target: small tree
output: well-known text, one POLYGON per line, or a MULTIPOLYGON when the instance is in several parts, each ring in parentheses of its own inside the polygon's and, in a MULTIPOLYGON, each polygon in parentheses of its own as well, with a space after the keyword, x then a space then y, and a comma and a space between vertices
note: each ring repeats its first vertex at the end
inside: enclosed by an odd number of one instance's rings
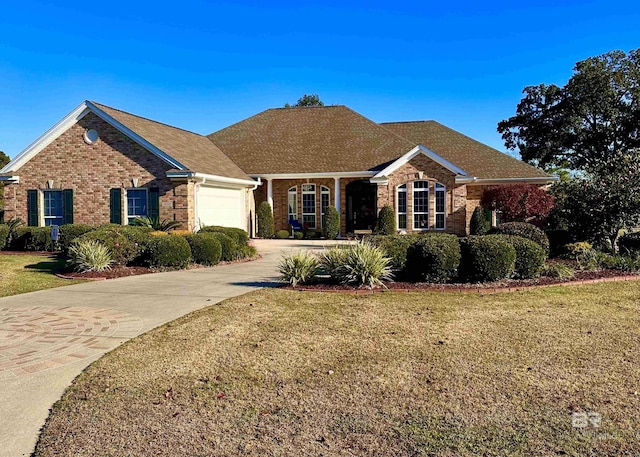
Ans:
POLYGON ((510 221, 539 221, 545 218, 553 207, 554 201, 552 196, 545 190, 533 185, 526 183, 515 184, 496 186, 488 189, 482 194, 481 203, 482 207, 493 209, 501 212, 505 220, 510 221))
MULTIPOLYGON (((300 98, 299 98, 294 107, 315 107, 324 106, 324 103, 322 102, 317 94, 305 94, 300 98)), ((293 107, 289 103, 285 103, 285 108, 293 107)))
POLYGON ((271 206, 268 202, 264 201, 259 206, 257 212, 257 233, 258 237, 267 238, 271 238, 274 234, 274 222, 272 210, 271 206))
POLYGON ((470 235, 484 235, 488 233, 491 228, 491 222, 489 210, 481 206, 477 206, 474 210, 470 222, 470 235))
POLYGON ((396 220, 395 216, 395 212, 391 206, 387 205, 382 208, 379 213, 377 222, 375 230, 376 233, 382 235, 391 235, 395 233, 396 220))
POLYGON ((330 205, 326 208, 323 227, 323 236, 327 239, 335 239, 340 232, 340 216, 335 206, 330 205))

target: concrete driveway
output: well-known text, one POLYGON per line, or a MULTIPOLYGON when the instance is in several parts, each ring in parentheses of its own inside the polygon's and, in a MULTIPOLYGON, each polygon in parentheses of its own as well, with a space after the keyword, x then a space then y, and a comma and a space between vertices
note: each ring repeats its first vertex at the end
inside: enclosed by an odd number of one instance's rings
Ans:
POLYGON ((276 284, 278 261, 282 253, 293 250, 321 248, 325 243, 320 241, 256 240, 255 244, 263 258, 255 261, 194 270, 163 273, 81 284, 9 297, 0 298, 0 433, 0 456, 29 456, 33 451, 39 431, 48 416, 49 409, 81 371, 104 354, 129 339, 190 312, 251 291, 276 284))

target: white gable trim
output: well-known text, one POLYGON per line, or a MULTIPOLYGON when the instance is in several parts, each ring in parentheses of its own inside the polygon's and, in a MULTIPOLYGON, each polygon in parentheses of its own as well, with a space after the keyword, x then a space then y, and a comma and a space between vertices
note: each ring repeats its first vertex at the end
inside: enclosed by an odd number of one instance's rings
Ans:
POLYGON ((392 163, 373 177, 372 180, 379 181, 383 181, 392 173, 407 163, 418 155, 423 154, 446 169, 457 175, 465 176, 469 176, 468 173, 429 149, 420 144, 392 163))
POLYGON ((167 171, 167 177, 171 179, 181 179, 194 178, 202 181, 198 184, 224 184, 234 188, 251 187, 257 188, 258 185, 261 185, 261 181, 247 180, 243 179, 226 177, 217 175, 206 174, 188 171, 167 171))
POLYGON ((110 116, 89 101, 85 101, 76 108, 37 139, 0 170, 0 174, 11 171, 16 172, 21 167, 89 113, 91 112, 112 126, 147 150, 161 159, 174 168, 181 170, 185 170, 188 168, 110 116))

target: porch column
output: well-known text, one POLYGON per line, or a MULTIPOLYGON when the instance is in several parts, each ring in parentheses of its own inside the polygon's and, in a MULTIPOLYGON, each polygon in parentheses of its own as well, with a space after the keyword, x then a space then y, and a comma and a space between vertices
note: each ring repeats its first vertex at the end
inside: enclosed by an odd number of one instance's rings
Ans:
POLYGON ((273 212, 273 205, 274 207, 273 198, 273 185, 272 180, 271 178, 267 178, 267 201, 269 204, 271 208, 272 214, 273 212))
POLYGON ((341 199, 340 192, 340 178, 338 177, 334 177, 335 184, 334 189, 334 205, 337 210, 339 214, 341 214, 340 207, 340 197, 341 199))

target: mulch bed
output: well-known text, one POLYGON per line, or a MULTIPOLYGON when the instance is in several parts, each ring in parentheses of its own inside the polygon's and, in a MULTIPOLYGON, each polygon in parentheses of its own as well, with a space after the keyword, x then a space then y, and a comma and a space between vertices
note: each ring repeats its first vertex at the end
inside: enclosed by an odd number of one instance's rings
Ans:
POLYGON ((618 270, 610 270, 605 269, 594 271, 576 271, 574 278, 567 280, 556 278, 546 277, 524 280, 505 280, 487 283, 457 283, 447 284, 399 282, 384 282, 385 286, 373 289, 335 284, 317 283, 294 287, 287 285, 281 287, 285 289, 300 291, 333 292, 342 292, 362 294, 393 291, 398 292, 438 291, 443 292, 462 292, 485 293, 511 292, 555 285, 587 284, 600 282, 619 281, 639 280, 640 276, 633 274, 625 274, 618 270))
POLYGON ((158 272, 160 270, 151 269, 146 267, 134 266, 116 266, 108 270, 100 272, 86 272, 82 273, 76 272, 62 272, 55 275, 64 279, 76 279, 99 280, 112 279, 116 278, 146 274, 158 272))

